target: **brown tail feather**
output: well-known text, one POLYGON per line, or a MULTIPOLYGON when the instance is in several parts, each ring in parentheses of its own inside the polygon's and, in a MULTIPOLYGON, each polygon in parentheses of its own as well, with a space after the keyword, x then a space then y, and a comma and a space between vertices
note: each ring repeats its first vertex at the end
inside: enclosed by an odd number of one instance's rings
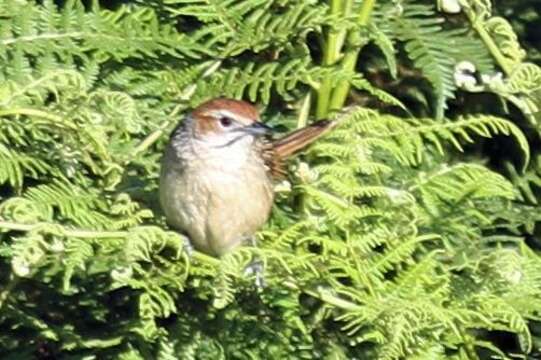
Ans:
POLYGON ((271 144, 275 155, 279 159, 285 159, 300 150, 301 150, 311 143, 334 127, 335 123, 334 121, 324 120, 320 120, 303 128, 296 130, 280 139, 276 140, 271 144))

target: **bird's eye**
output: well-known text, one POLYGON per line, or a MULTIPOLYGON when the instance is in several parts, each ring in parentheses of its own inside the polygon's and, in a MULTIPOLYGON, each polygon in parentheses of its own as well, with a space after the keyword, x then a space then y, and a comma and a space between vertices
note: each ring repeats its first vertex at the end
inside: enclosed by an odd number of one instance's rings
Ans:
POLYGON ((228 117, 223 116, 219 118, 220 124, 224 127, 228 127, 232 125, 233 121, 232 119, 228 117))

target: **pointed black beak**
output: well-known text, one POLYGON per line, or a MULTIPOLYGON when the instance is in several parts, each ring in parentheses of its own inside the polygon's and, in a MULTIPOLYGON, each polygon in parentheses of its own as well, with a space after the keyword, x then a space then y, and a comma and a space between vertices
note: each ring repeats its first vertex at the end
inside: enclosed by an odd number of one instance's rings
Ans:
POLYGON ((260 136, 269 134, 273 132, 273 128, 261 122, 254 122, 252 125, 244 127, 243 130, 255 136, 260 136))

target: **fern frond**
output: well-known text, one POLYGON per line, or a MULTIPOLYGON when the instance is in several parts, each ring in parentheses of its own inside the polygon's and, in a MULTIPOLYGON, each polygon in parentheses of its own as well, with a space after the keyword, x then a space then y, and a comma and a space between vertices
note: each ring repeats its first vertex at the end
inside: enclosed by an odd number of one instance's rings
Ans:
POLYGON ((377 147, 383 147, 401 162, 415 164, 421 161, 423 157, 423 152, 427 142, 436 148, 439 153, 444 154, 443 141, 450 143, 459 150, 463 151, 462 141, 469 143, 473 142, 472 135, 489 138, 497 134, 510 135, 515 138, 524 155, 524 167, 529 163, 530 151, 528 142, 520 129, 510 121, 490 115, 482 115, 461 117, 454 121, 447 121, 440 124, 435 124, 428 119, 414 120, 402 119, 387 115, 379 116, 376 112, 367 110, 351 111, 349 116, 343 119, 344 123, 355 121, 354 128, 369 137, 366 141, 377 147), (373 142, 372 138, 388 138, 393 138, 397 146, 393 146, 388 142, 373 142))
POLYGON ((257 0, 241 1, 237 0, 219 1, 202 1, 194 0, 178 1, 165 1, 165 9, 175 16, 192 16, 206 24, 205 28, 196 32, 195 37, 201 42, 210 47, 215 47, 222 56, 235 56, 246 50, 260 52, 270 47, 283 49, 289 47, 297 38, 304 37, 309 32, 322 25, 328 19, 326 6, 312 0, 300 3, 295 1, 265 1, 257 0))
POLYGON ((24 181, 24 177, 32 178, 36 178, 41 174, 45 174, 48 167, 44 160, 23 153, 15 152, 6 147, 0 142, 0 185, 7 182, 17 190, 22 188, 24 181))
POLYGON ((405 50, 415 66, 419 68, 432 85, 434 90, 434 97, 433 110, 437 119, 443 119, 447 106, 447 100, 454 98, 456 87, 453 76, 455 63, 454 58, 457 50, 454 45, 460 43, 459 37, 463 33, 444 30, 442 26, 443 19, 436 17, 433 7, 424 5, 416 5, 409 3, 401 16, 395 18, 396 23, 394 31, 397 37, 405 43, 405 50))
POLYGON ((452 166, 444 166, 440 169, 436 169, 435 173, 425 175, 409 188, 409 191, 421 191, 423 200, 428 202, 439 201, 448 205, 454 202, 460 202, 466 197, 471 199, 500 197, 510 199, 515 199, 516 193, 511 183, 502 176, 493 172, 482 166, 473 164, 459 164, 452 166))

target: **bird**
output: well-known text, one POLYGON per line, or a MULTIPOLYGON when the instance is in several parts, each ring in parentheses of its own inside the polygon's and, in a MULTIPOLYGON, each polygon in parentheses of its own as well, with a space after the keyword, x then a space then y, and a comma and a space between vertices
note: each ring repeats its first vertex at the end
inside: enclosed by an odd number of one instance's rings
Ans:
POLYGON ((196 250, 215 257, 220 257, 252 239, 255 233, 268 221, 274 201, 274 182, 285 175, 284 161, 310 144, 334 127, 335 121, 320 120, 277 139, 272 138, 273 129, 261 121, 257 108, 249 102, 227 98, 214 98, 203 103, 187 114, 172 132, 164 151, 161 164, 159 190, 160 203, 168 224, 176 230, 187 235, 191 244, 196 250))

